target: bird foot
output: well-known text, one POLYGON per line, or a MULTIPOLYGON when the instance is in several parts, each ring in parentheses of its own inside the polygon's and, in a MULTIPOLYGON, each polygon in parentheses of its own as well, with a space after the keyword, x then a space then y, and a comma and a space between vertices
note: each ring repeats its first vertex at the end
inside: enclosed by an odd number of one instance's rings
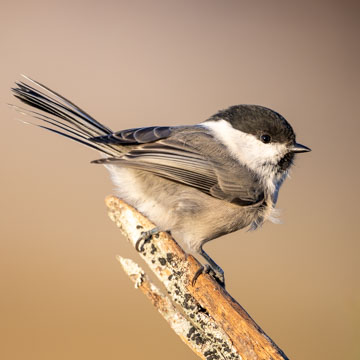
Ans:
POLYGON ((224 272, 219 266, 217 270, 213 268, 208 264, 204 265, 202 265, 196 272, 193 277, 192 282, 192 286, 195 286, 197 280, 200 275, 204 273, 209 274, 218 284, 224 288, 225 288, 225 281, 224 272))
POLYGON ((160 231, 158 227, 156 227, 152 229, 151 230, 142 232, 140 238, 136 241, 135 245, 135 249, 139 252, 143 252, 145 244, 150 242, 153 236, 158 234, 160 231))

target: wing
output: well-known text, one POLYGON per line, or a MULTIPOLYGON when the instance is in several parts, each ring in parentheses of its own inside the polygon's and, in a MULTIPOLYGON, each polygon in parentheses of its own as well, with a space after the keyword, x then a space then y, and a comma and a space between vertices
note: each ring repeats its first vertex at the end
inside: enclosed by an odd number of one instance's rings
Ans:
POLYGON ((250 205, 262 200, 264 196, 263 188, 255 174, 245 167, 240 165, 237 161, 231 158, 225 148, 219 143, 201 126, 191 127, 154 127, 124 130, 120 132, 91 140, 116 145, 135 145, 125 154, 119 157, 106 158, 94 161, 96 163, 118 165, 150 172, 156 175, 197 189, 211 196, 241 205, 250 205))

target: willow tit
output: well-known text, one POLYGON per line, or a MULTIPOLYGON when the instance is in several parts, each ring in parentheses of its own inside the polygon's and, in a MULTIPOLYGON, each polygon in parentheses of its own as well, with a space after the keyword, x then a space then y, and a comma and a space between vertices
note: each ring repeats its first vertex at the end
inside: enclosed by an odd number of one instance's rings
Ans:
POLYGON ((254 105, 239 105, 220 111, 203 122, 190 126, 157 126, 131 129, 114 132, 97 121, 74 104, 40 83, 27 78, 32 85, 20 81, 13 90, 15 97, 43 112, 29 111, 18 107, 19 111, 29 114, 43 122, 38 126, 62 135, 99 151, 105 156, 92 162, 104 165, 109 171, 118 196, 149 218, 161 231, 170 231, 174 238, 187 246, 188 250, 204 257, 218 278, 223 282, 223 270, 203 251, 203 245, 211 240, 246 227, 256 229, 267 219, 271 220, 280 187, 287 176, 295 154, 311 151, 308 147, 297 143, 292 127, 280 114, 265 107, 254 105))

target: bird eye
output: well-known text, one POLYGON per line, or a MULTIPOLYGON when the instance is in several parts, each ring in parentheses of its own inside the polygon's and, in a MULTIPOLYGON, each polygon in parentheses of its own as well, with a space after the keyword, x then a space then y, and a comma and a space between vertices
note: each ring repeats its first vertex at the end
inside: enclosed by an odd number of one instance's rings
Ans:
POLYGON ((264 144, 270 143, 271 139, 270 135, 264 134, 260 136, 260 138, 263 143, 266 143, 264 144))

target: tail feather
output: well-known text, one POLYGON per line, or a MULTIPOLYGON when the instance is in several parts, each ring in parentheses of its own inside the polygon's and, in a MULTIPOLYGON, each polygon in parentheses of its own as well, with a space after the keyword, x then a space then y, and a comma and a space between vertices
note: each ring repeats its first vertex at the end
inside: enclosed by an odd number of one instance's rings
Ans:
POLYGON ((99 144, 92 140, 95 137, 112 134, 111 130, 97 121, 73 103, 62 96, 43 85, 29 78, 25 77, 26 79, 34 84, 39 88, 46 91, 49 95, 42 91, 24 82, 16 82, 17 87, 12 89, 14 96, 26 104, 42 112, 39 112, 26 109, 16 106, 12 106, 17 110, 23 114, 32 116, 32 117, 45 123, 51 126, 45 126, 41 124, 32 124, 37 126, 64 136, 109 155, 115 155, 121 152, 119 147, 107 144, 99 144), (49 116, 43 113, 51 115, 49 116))
MULTIPOLYGON (((48 96, 39 90, 23 82, 16 83, 24 89, 26 93, 30 93, 34 96, 31 98, 40 100, 42 99, 47 101, 49 105, 57 106, 62 109, 82 119, 99 131, 100 133, 111 134, 112 130, 106 127, 102 124, 97 121, 92 117, 76 105, 64 97, 40 83, 25 76, 24 77, 30 82, 31 82, 40 88, 48 92, 53 98, 48 96)), ((85 125, 85 123, 82 124, 85 125)))

